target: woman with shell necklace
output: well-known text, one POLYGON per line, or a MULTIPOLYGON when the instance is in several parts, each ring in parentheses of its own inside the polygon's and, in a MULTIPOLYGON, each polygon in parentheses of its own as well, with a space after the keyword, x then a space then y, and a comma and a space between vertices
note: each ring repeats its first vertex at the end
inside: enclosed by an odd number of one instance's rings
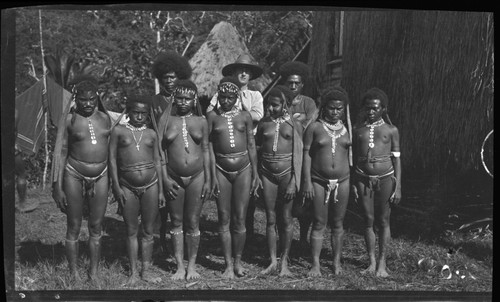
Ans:
POLYGON ((288 266, 288 257, 293 236, 293 224, 292 211, 293 201, 300 188, 300 175, 302 167, 302 123, 290 114, 287 104, 294 96, 292 91, 284 85, 278 85, 269 91, 267 98, 269 116, 261 119, 257 127, 256 142, 259 149, 259 156, 260 162, 259 169, 263 186, 263 195, 265 203, 267 222, 266 233, 271 260, 271 264, 260 273, 267 274, 277 270, 276 226, 278 226, 279 240, 281 247, 281 258, 280 276, 292 276, 288 266))
POLYGON ((218 87, 218 103, 215 109, 207 113, 209 134, 212 180, 212 192, 217 199, 219 230, 226 267, 223 274, 224 278, 232 279, 236 276, 240 277, 246 275, 246 269, 242 267, 241 259, 246 237, 245 219, 251 193, 256 191, 260 183, 257 168, 257 160, 252 119, 248 111, 242 111, 234 106, 240 94, 240 82, 234 77, 223 77, 218 87))
POLYGON ((205 117, 201 115, 201 111, 197 96, 197 87, 191 80, 179 80, 173 93, 173 101, 176 106, 176 113, 170 117, 162 137, 162 146, 167 160, 167 164, 163 171, 165 186, 165 192, 169 200, 168 205, 171 221, 171 233, 177 267, 177 271, 171 278, 175 280, 185 279, 190 280, 200 278, 195 265, 200 239, 199 221, 203 203, 209 197, 211 181, 210 168, 210 159, 208 145, 208 125, 205 117), (186 241, 188 260, 187 274, 184 265, 184 241, 186 241))
POLYGON ((312 200, 313 216, 313 224, 311 236, 312 267, 308 273, 309 276, 321 276, 320 267, 320 255, 322 247, 323 238, 328 223, 331 228, 331 239, 332 245, 334 274, 339 275, 342 271, 340 260, 343 240, 343 221, 347 207, 349 194, 349 178, 350 174, 349 157, 349 148, 351 141, 348 132, 342 121, 349 103, 347 93, 342 87, 333 87, 327 89, 322 93, 320 107, 317 120, 309 125, 304 134, 303 171, 303 193, 306 200, 312 200))

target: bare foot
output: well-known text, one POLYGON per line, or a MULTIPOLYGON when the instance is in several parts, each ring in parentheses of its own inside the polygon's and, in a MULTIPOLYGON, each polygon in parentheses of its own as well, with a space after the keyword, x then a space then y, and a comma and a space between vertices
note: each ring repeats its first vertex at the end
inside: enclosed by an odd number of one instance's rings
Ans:
POLYGON ((234 266, 234 272, 237 277, 244 277, 247 273, 247 269, 243 268, 244 267, 240 264, 234 266))
POLYGON ((260 272, 260 274, 264 274, 263 275, 272 273, 272 272, 276 271, 277 266, 277 262, 271 262, 271 264, 265 269, 260 272))
POLYGON ((310 277, 320 277, 322 275, 320 271, 320 267, 318 266, 313 266, 307 274, 310 277))
POLYGON ((376 272, 376 276, 379 277, 385 278, 389 276, 389 275, 385 268, 379 268, 376 272))
POLYGON ((361 271, 361 274, 371 274, 375 273, 375 265, 371 264, 373 265, 371 265, 367 268, 366 269, 361 271))
POLYGON ((129 287, 133 287, 137 282, 139 280, 137 275, 136 274, 132 274, 128 279, 126 283, 121 286, 129 287))
POLYGON ((185 269, 178 269, 175 274, 171 276, 171 279, 174 280, 183 280, 185 277, 186 273, 185 269))
POLYGON ((289 277, 294 275, 291 272, 288 268, 288 266, 282 266, 279 276, 282 277, 289 277))
POLYGON ((337 275, 341 275, 343 271, 342 267, 341 266, 339 262, 338 264, 334 264, 333 266, 334 274, 337 275))
POLYGON ((141 274, 142 280, 147 282, 150 283, 160 283, 161 281, 161 277, 157 276, 154 276, 151 272, 147 271, 143 271, 141 274))
POLYGON ((234 279, 235 277, 235 276, 234 272, 233 267, 227 267, 223 274, 222 275, 223 278, 228 279, 234 279))
POLYGON ((188 280, 192 280, 199 279, 201 278, 200 274, 196 272, 195 268, 188 267, 186 279, 188 280))

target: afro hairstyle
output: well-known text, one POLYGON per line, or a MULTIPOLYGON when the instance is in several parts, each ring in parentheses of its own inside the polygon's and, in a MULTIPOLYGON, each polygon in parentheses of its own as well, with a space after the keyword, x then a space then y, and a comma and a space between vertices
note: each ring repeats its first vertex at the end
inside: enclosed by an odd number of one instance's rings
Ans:
POLYGON ((266 101, 271 97, 276 97, 282 100, 283 102, 283 95, 285 98, 284 102, 285 101, 288 103, 290 103, 294 97, 293 93, 287 86, 283 85, 277 85, 271 89, 268 93, 266 97, 266 101))
POLYGON ((292 61, 284 63, 280 66, 279 71, 281 77, 284 82, 287 78, 292 75, 299 75, 301 78, 302 82, 304 82, 308 79, 310 74, 310 70, 309 66, 302 62, 298 61, 292 61))
POLYGON ((332 100, 338 100, 343 101, 345 105, 349 104, 349 99, 347 91, 343 88, 339 86, 335 86, 333 87, 329 87, 324 90, 321 94, 320 98, 321 102, 321 106, 323 106, 327 101, 332 100))
POLYGON ((158 54, 152 66, 152 73, 154 77, 160 80, 165 73, 171 72, 175 72, 176 76, 180 79, 189 79, 192 74, 192 68, 190 65, 188 60, 174 51, 166 51, 158 54))
POLYGON ((369 89, 363 94, 362 99, 362 103, 363 103, 368 100, 370 100, 379 99, 381 103, 384 108, 387 108, 388 104, 388 97, 385 92, 378 88, 374 87, 369 89))

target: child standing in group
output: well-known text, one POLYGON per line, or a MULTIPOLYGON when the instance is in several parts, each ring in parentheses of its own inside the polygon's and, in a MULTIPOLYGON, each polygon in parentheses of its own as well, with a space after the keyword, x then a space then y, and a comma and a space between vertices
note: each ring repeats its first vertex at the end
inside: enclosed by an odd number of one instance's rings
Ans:
POLYGON ((142 257, 142 267, 141 276, 143 280, 150 282, 159 282, 161 278, 152 276, 148 271, 152 263, 154 222, 158 215, 160 206, 165 206, 161 176, 161 167, 157 133, 146 126, 150 120, 152 98, 148 96, 131 96, 127 102, 127 114, 130 121, 125 125, 116 125, 111 134, 109 149, 109 163, 114 194, 115 198, 120 204, 127 230, 127 250, 129 258, 131 273, 127 285, 132 287, 138 280, 137 268, 138 248, 138 236, 139 220, 137 216, 141 215, 143 234, 141 241, 142 257))
POLYGON ((360 201, 364 216, 365 224, 365 240, 370 262, 369 267, 362 272, 376 273, 376 276, 384 277, 388 276, 386 264, 386 248, 391 236, 390 231, 390 223, 391 203, 398 204, 401 198, 401 172, 399 131, 390 121, 387 114, 388 98, 384 92, 377 88, 372 88, 365 93, 362 99, 364 114, 363 123, 354 128, 353 135, 353 144, 355 171, 354 185, 353 189, 356 199, 360 201), (374 223, 378 227, 379 243, 379 254, 377 262, 375 255, 375 234, 373 228, 374 223))

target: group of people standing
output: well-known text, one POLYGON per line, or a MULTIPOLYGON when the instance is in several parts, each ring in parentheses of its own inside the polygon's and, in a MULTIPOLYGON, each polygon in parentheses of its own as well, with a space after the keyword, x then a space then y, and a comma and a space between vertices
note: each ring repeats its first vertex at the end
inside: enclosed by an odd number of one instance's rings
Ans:
POLYGON ((300 62, 287 62, 280 67, 281 84, 272 88, 264 100, 260 92, 248 89, 248 82, 262 75, 262 69, 244 55, 222 69, 223 76, 204 116, 195 84, 190 80, 192 70, 188 60, 174 52, 163 52, 158 55, 152 66, 152 73, 160 83, 161 91, 156 95, 129 95, 124 113, 116 120, 111 119, 99 98, 97 79, 86 76, 74 78, 72 92, 75 106, 59 125, 54 158, 53 196, 58 206, 67 216, 66 253, 71 275, 78 280, 78 239, 83 216, 88 217, 90 262, 89 278, 97 278, 100 255, 102 227, 110 185, 127 228, 126 244, 130 265, 129 285, 134 285, 140 278, 149 282, 159 282, 159 278, 150 273, 153 249, 153 232, 157 217, 161 217, 160 239, 164 240, 166 220, 170 217, 170 232, 177 268, 171 278, 175 280, 201 278, 195 267, 200 240, 199 221, 204 201, 214 199, 217 205, 219 234, 226 267, 222 276, 229 279, 247 275, 241 259, 249 229, 253 231, 253 214, 256 198, 264 201, 267 219, 266 232, 271 264, 261 272, 266 275, 278 270, 277 243, 279 235, 280 254, 279 276, 291 275, 288 260, 293 234, 293 215, 301 219, 301 239, 306 239, 309 226, 312 222, 310 241, 312 264, 308 276, 320 276, 320 254, 327 223, 331 226, 334 273, 341 274, 341 251, 343 239, 343 223, 350 192, 359 200, 365 219, 365 238, 370 261, 367 271, 386 277, 385 249, 390 237, 389 220, 391 203, 398 203, 401 196, 401 171, 398 129, 390 123, 387 113, 388 97, 378 88, 369 89, 362 98, 364 119, 352 129, 344 125, 349 107, 348 93, 340 87, 327 88, 321 95, 318 107, 314 100, 300 93, 309 73, 308 66, 300 62), (379 256, 376 260, 374 222, 379 226, 379 256), (139 244, 141 249, 141 272, 137 272, 139 244), (187 250, 188 264, 184 266, 184 246, 187 250), (143 233, 139 236, 139 215, 143 233), (350 164, 350 154, 354 154, 354 163, 350 164), (127 122, 120 121, 126 113, 127 122))

